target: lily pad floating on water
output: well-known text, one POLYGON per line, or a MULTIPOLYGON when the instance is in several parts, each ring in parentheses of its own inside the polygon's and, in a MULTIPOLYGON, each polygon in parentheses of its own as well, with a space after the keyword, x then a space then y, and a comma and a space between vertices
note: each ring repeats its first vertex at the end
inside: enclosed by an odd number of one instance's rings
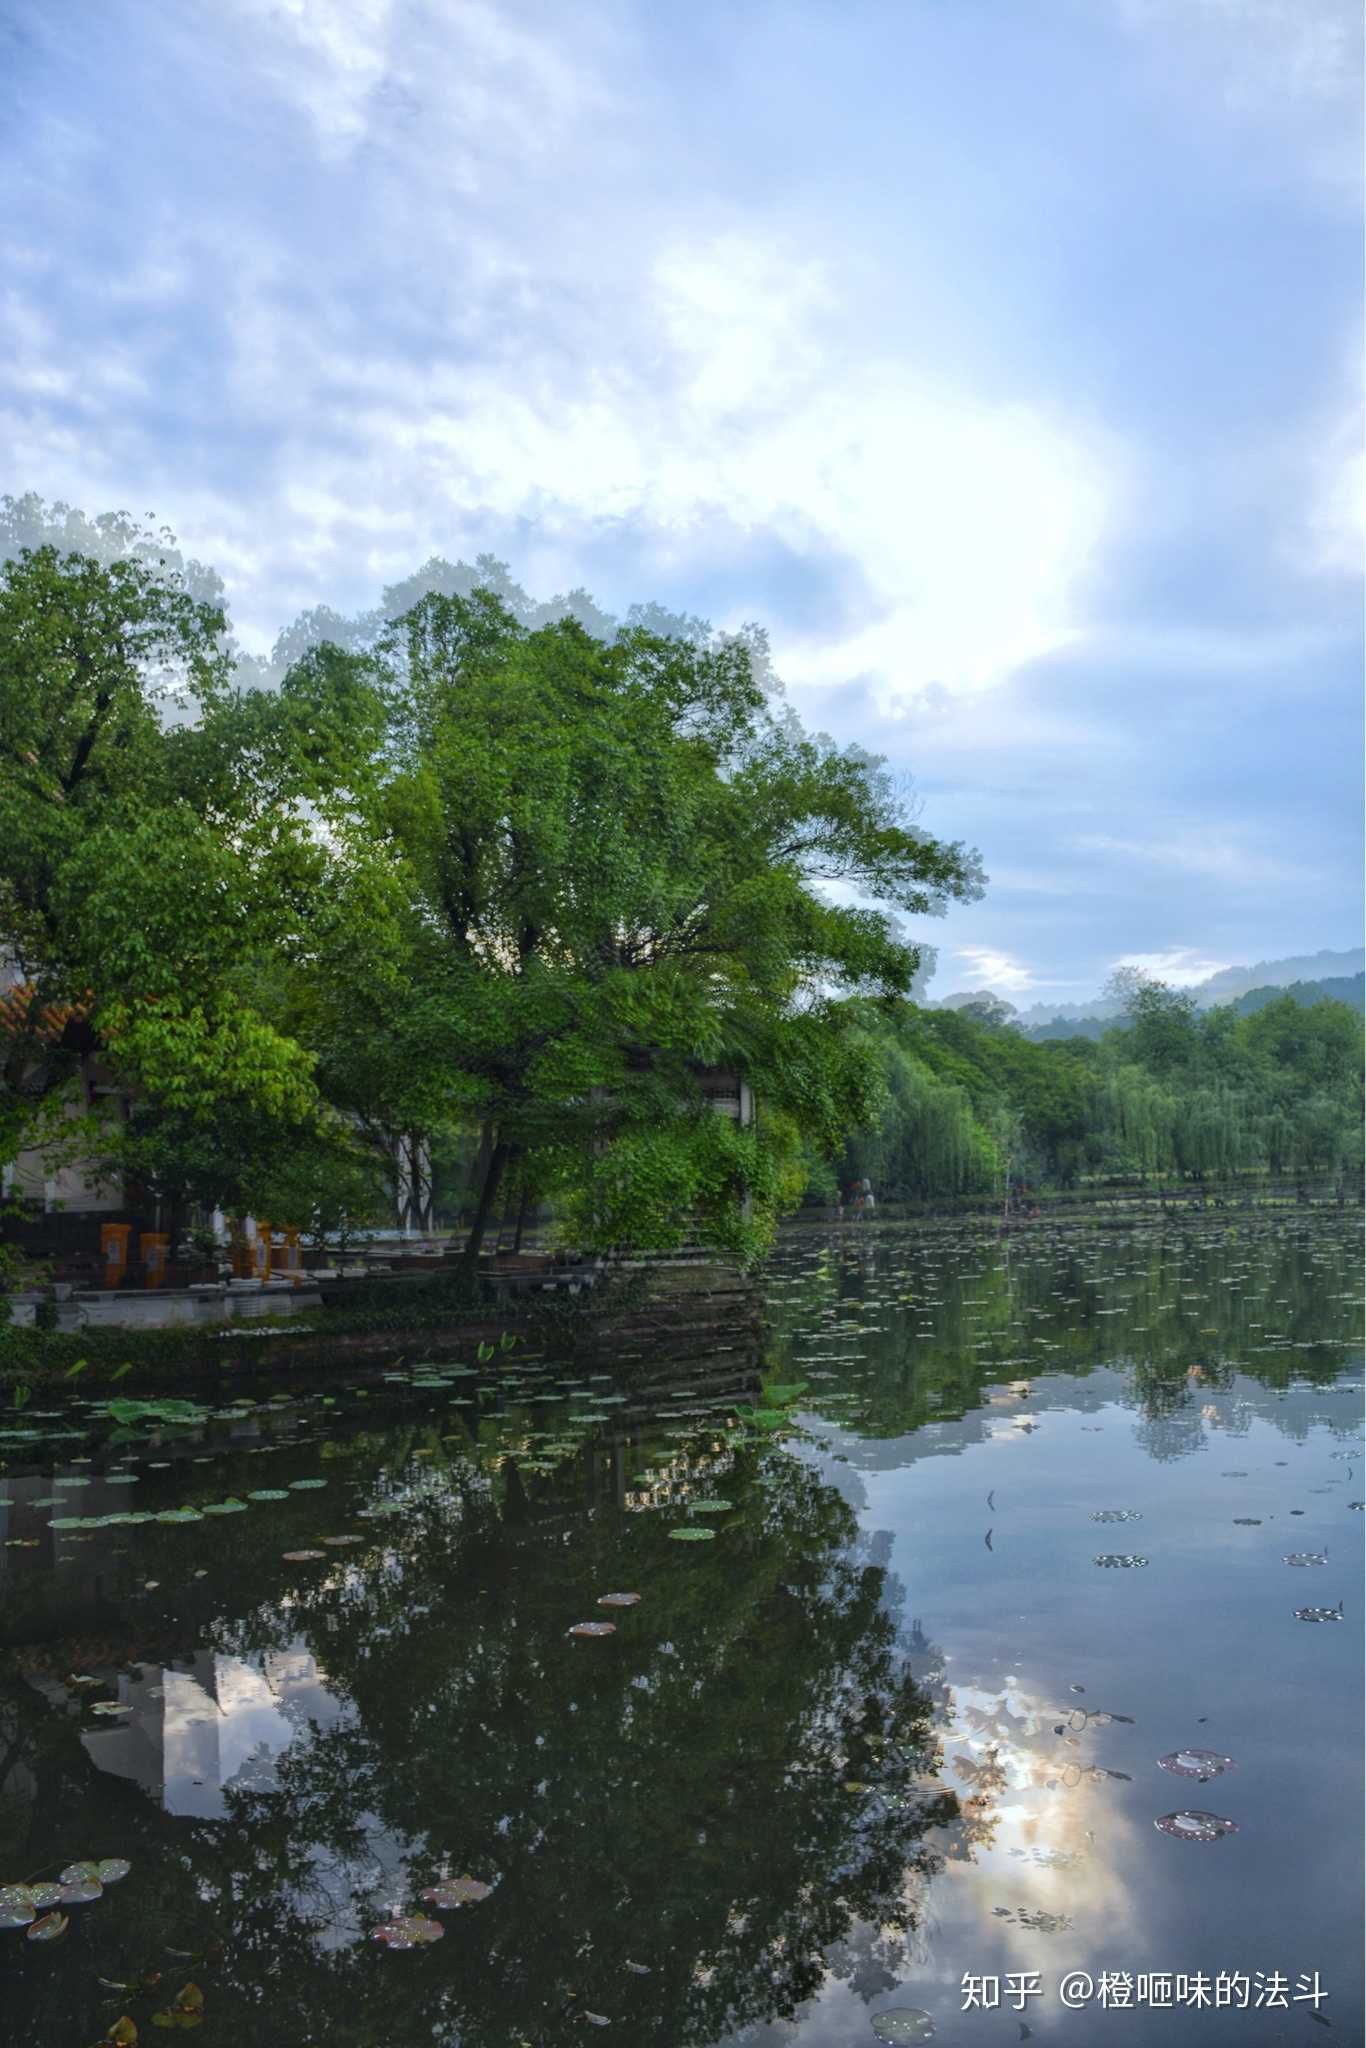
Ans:
POLYGON ((896 2045, 927 2042, 934 2038, 935 2029, 932 2017, 920 2008, 898 2008, 875 2016, 871 2023, 873 2033, 882 2042, 896 2045))
POLYGON ((1181 1810, 1157 1818, 1154 1823, 1159 1830, 1177 1839, 1205 1843, 1238 1832, 1238 1825, 1230 1819, 1200 1810, 1181 1810))
POLYGON ((255 1502, 284 1500, 288 1498, 288 1491, 279 1489, 259 1489, 250 1492, 247 1498, 255 1502))
POLYGON ((131 1711, 131 1703, 116 1701, 104 1701, 92 1704, 91 1711, 94 1715, 108 1717, 131 1711))
POLYGON ((616 1633, 616 1624, 599 1621, 589 1621, 572 1625, 566 1632, 569 1636, 592 1638, 604 1637, 616 1633))
POLYGON ((81 1879, 63 1884, 60 1891, 60 1903, 67 1904, 92 1902, 103 1896, 103 1887, 97 1877, 81 1879))
POLYGON ((625 1593, 609 1593, 599 1597, 597 1604, 605 1607, 618 1608, 628 1608, 640 1603, 641 1597, 640 1593, 629 1592, 625 1593))
POLYGON ((324 1478, 303 1478, 290 1483, 290 1490, 315 1490, 324 1488, 328 1483, 324 1478))
POLYGON ((670 1540, 690 1542, 697 1542, 715 1540, 715 1531, 709 1528, 682 1527, 669 1531, 670 1540))
POLYGON ((304 1561, 317 1561, 325 1558, 325 1551, 318 1549, 303 1549, 284 1553, 282 1555, 285 1561, 295 1562, 304 1561))
POLYGON ((32 1904, 39 1910, 46 1910, 59 1902, 63 1889, 60 1883, 49 1881, 43 1881, 25 1886, 32 1904))
POLYGON ((456 1878, 441 1880, 438 1884, 423 1891, 420 1896, 428 1904, 449 1910, 480 1902, 491 1894, 494 1886, 467 1875, 456 1878))
POLYGON ((1158 1758, 1159 1767, 1174 1774, 1203 1781, 1235 1768, 1234 1760, 1207 1749, 1184 1748, 1158 1758))
POLYGON ((128 1860, 120 1858, 107 1858, 100 1860, 96 1866, 97 1875, 102 1885, 106 1887, 120 1881, 128 1875, 131 1869, 131 1864, 128 1860))
POLYGON ((1146 1557, 1134 1554, 1102 1554, 1096 1556, 1093 1561, 1098 1567, 1110 1569, 1129 1569, 1146 1567, 1149 1561, 1146 1557))
POLYGON ((8 1931, 31 1925, 37 1917, 37 1910, 29 1888, 21 1885, 8 1885, 0 1888, 0 1930, 8 1931))
POLYGON ((351 1533, 328 1536, 320 1539, 324 1545, 336 1547, 348 1546, 361 1544, 366 1540, 362 1535, 351 1533))
POLYGON ((27 1928, 26 1939, 33 1941, 48 1942, 58 1939, 68 1930, 69 1922, 67 1917, 59 1912, 53 1911, 35 1920, 27 1928))
POLYGON ((719 1498, 704 1499, 691 1502, 691 1511, 695 1514, 718 1514, 732 1511, 735 1503, 719 1498))
POLYGON ((1110 1509, 1105 1509, 1093 1512, 1090 1518, 1094 1523, 1107 1524, 1120 1524, 1139 1520, 1143 1518, 1141 1511, 1110 1509))
POLYGON ((1293 1553, 1285 1556, 1283 1560, 1286 1564, 1295 1567, 1305 1567, 1323 1565, 1328 1562, 1327 1553, 1293 1553))
POLYGON ((207 1419, 207 1412, 192 1402, 182 1399, 141 1400, 129 1398, 116 1398, 107 1403, 107 1412, 116 1422, 125 1425, 145 1420, 181 1423, 198 1423, 207 1419))
POLYGON ((405 1915, 387 1922, 374 1930, 372 1938, 390 1948, 404 1950, 433 1943, 441 1939, 445 1930, 440 1922, 422 1915, 405 1915))
POLYGON ((1308 1622, 1331 1622, 1340 1621, 1343 1617, 1340 1608, 1306 1606, 1295 1610, 1295 1619, 1308 1622))

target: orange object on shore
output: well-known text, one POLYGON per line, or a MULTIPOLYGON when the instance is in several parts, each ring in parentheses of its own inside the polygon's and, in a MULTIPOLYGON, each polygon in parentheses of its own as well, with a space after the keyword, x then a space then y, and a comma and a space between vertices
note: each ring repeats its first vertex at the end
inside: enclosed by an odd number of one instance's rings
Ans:
POLYGON ((143 1269, 145 1286, 149 1288, 161 1287, 165 1282, 169 1251, 169 1234, 160 1232, 143 1232, 139 1238, 139 1255, 143 1269))
POLYGON ((126 1271, 128 1261, 131 1224, 103 1224, 100 1231, 104 1284, 106 1288, 118 1288, 126 1271))

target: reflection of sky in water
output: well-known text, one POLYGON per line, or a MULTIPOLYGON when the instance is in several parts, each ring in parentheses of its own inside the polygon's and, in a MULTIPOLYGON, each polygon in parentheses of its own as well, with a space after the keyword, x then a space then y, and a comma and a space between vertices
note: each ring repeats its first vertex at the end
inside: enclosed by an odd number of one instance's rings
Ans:
POLYGON ((226 1790, 234 1785, 266 1790, 274 1781, 273 1760, 306 1732, 309 1721, 328 1726, 341 1718, 344 1710, 327 1689, 323 1674, 309 1651, 298 1642, 287 1651, 266 1653, 252 1660, 210 1651, 199 1653, 189 1670, 140 1665, 138 1678, 120 1680, 118 1695, 131 1709, 117 1724, 82 1735, 84 1748, 99 1769, 137 1781, 169 1814, 219 1819, 227 1814, 226 1790))
POLYGON ((1356 2039, 1359 1985, 1329 1971, 1362 1893, 1355 1829, 1342 1820, 1359 1809, 1359 1630, 1310 1629, 1293 1619, 1304 1577, 1282 1564, 1286 1550, 1331 1550, 1322 1595, 1360 1614, 1360 1543, 1349 1538, 1343 1432, 1357 1429, 1359 1392, 1295 1386, 1278 1393, 1245 1378, 1170 1417, 1144 1416, 1127 1375, 1104 1370, 1086 1379, 1031 1379, 1028 1432, 1017 1428, 1016 1400, 988 1402, 959 1420, 870 1443, 818 1425, 822 1446, 848 1454, 857 1468, 827 1467, 904 1589, 904 1606, 941 1650, 951 1705, 942 1732, 946 1783, 983 1803, 970 1858, 954 1852, 923 1894, 923 1919, 884 1986, 831 1978, 798 2024, 751 2031, 745 2041, 831 2048, 869 2040, 869 2011, 911 2004, 934 2013, 940 2038, 974 2043, 1018 2039, 1014 2010, 961 2011, 962 1975, 1040 1971, 1045 1995, 1022 2015, 1040 2038, 1092 2043, 1121 2028, 1127 2042, 1266 2040, 1304 2036, 1312 2007, 1240 2012, 1062 2010, 1055 1991, 1064 1971, 1243 1971, 1324 1972, 1338 2037, 1356 2039), (1207 1845, 1169 1840, 1152 1823, 1181 1806, 1209 1809, 1238 1819, 1240 1835, 1207 1845), (1188 1744, 1234 1757, 1239 1769, 1216 1784, 1183 1784, 1157 1768, 1157 1757, 1188 1744), (1099 1571, 1093 1563, 1119 1533, 1090 1520, 1102 1507, 1138 1510, 1123 1542, 1151 1558, 1146 1572, 1099 1571), (1072 1728, 1078 1709, 1134 1718, 1072 1728), (1019 1913, 1059 1916, 1067 1925, 1022 1926, 1019 1913))

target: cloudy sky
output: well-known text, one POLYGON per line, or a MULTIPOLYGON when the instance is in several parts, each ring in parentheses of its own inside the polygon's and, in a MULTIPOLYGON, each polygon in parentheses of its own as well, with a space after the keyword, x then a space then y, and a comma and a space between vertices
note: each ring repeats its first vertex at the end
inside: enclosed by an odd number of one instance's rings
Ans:
POLYGON ((498 553, 537 597, 583 583, 612 611, 649 598, 729 624, 761 620, 794 703, 812 724, 883 751, 914 777, 925 827, 981 846, 992 887, 925 934, 942 947, 934 994, 989 984, 1020 1002, 1089 995, 1121 957, 1191 980, 1219 965, 1360 942, 1362 58, 1357 0, 266 0, 108 0, 100 8, 11 0, 1 9, 0 488, 155 515, 225 575, 240 636, 259 651, 306 604, 356 610, 431 554, 498 553))

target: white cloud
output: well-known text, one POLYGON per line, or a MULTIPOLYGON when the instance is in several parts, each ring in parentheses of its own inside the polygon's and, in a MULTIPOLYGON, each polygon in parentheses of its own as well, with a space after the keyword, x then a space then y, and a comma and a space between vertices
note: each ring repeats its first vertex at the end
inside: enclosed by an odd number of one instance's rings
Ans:
POLYGON ((302 110, 314 125, 324 149, 342 150, 362 138, 368 125, 368 101, 385 73, 395 0, 237 0, 237 12, 250 32, 250 46, 257 65, 279 93, 302 110))
POLYGON ((1288 135, 1311 173, 1356 200, 1360 180, 1360 144, 1357 119, 1361 96, 1362 16, 1358 0, 1115 0, 1122 20, 1145 40, 1165 75, 1237 119, 1288 135))
POLYGON ((1148 839, 1091 833, 1079 835, 1073 843, 1077 852, 1110 854, 1130 862, 1236 888, 1264 890, 1269 887, 1309 886, 1320 879, 1317 871, 1304 863, 1248 844, 1246 835, 1209 826, 1175 824, 1161 836, 1148 839))
POLYGON ((1309 506, 1303 532, 1292 539, 1291 558, 1314 573, 1360 580, 1366 561, 1366 408, 1362 401, 1359 365, 1354 365, 1351 383, 1352 395, 1336 419, 1329 424, 1310 463, 1309 506))
POLYGON ((964 946, 957 949, 954 957, 963 963, 968 972, 998 993, 1009 995, 1028 992, 1036 988, 1055 985, 1041 980, 1027 964, 1007 952, 985 946, 964 946))
MULTIPOLYGON (((365 352, 302 336, 269 285, 269 259, 246 263, 230 315, 235 401, 275 416, 290 436, 301 389, 321 394, 346 431, 339 447, 308 452, 309 493, 290 502, 288 528, 303 555, 325 545, 332 504, 393 505, 392 476, 405 479, 391 556, 395 570, 433 535, 477 535, 481 522, 533 521, 540 536, 572 543, 616 520, 684 554, 717 550, 726 534, 779 540, 798 556, 849 558, 863 577, 877 623, 840 641, 786 635, 775 649, 783 675, 798 685, 872 675, 878 709, 891 711, 935 683, 950 695, 987 689, 1023 662, 1064 645, 1079 632, 1078 586, 1101 532, 1114 485, 1113 454, 1093 433, 1030 404, 989 404, 914 364, 873 355, 842 320, 838 275, 797 256, 780 236, 756 232, 666 245, 645 277, 603 294, 590 323, 581 297, 570 309, 571 348, 547 343, 536 303, 518 321, 524 347, 459 362, 414 363, 379 346, 365 352)), ((478 319, 480 276, 452 280, 452 307, 467 324, 478 319)), ((485 258, 483 274, 501 296, 507 277, 485 258)))
POLYGON ((1160 951, 1126 954, 1111 961, 1110 968, 1134 968, 1151 977, 1177 987, 1194 985, 1223 970, 1231 964, 1227 959, 1206 957, 1189 947, 1171 947, 1160 951))

